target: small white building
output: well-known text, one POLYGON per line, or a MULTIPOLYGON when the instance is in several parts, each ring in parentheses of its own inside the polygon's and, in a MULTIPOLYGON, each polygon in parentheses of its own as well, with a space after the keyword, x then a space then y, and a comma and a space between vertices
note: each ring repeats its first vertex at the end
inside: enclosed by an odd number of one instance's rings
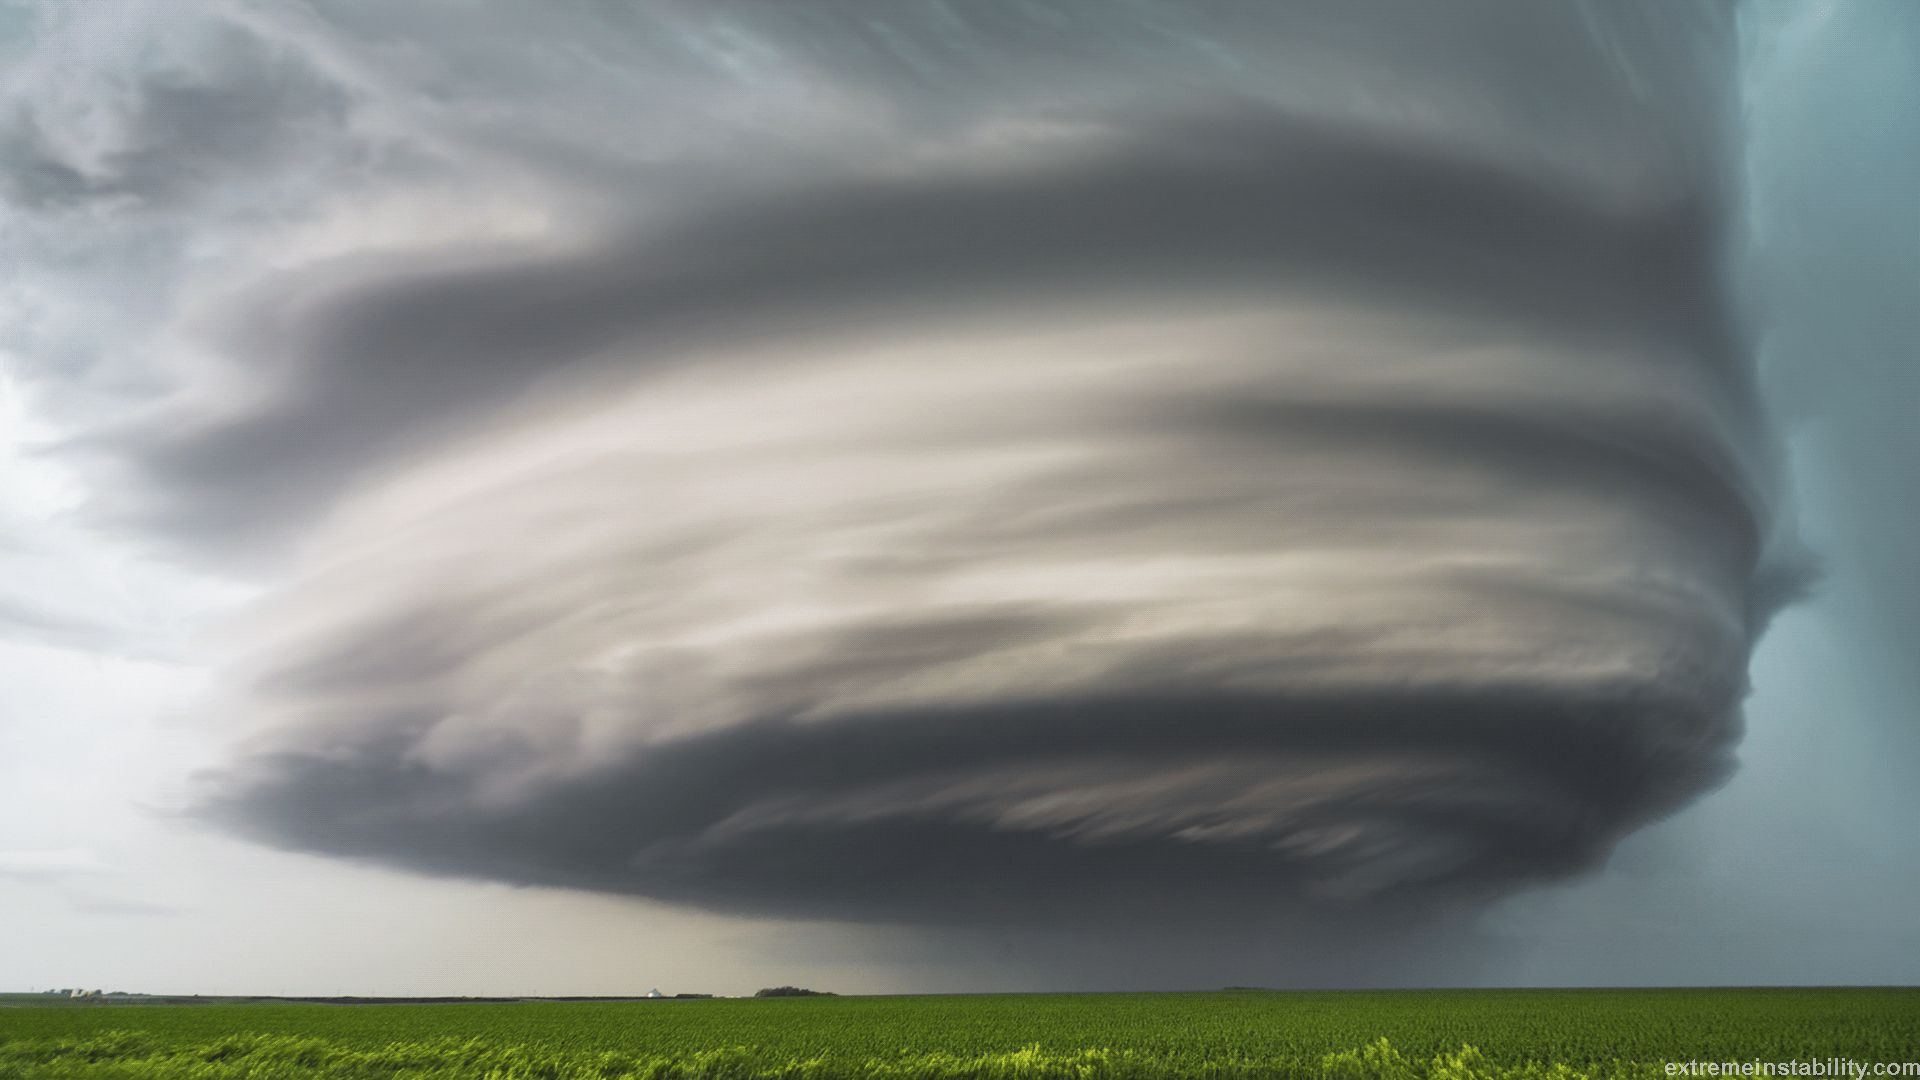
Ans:
POLYGON ((650 999, 657 999, 665 997, 657 987, 650 990, 645 996, 650 999))

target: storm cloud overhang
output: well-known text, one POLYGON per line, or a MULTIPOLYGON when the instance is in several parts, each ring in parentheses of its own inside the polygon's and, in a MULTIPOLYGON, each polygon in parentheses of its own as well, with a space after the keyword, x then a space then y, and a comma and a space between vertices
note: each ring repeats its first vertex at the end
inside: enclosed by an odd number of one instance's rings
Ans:
MULTIPOLYGON (((886 178, 749 206, 570 259, 440 273, 326 299, 273 330, 328 358, 285 408, 184 445, 160 467, 242 461, 265 484, 276 461, 241 452, 271 429, 288 468, 314 466, 303 432, 345 445, 334 483, 453 396, 507 399, 560 366, 645 372, 634 387, 438 450, 323 531, 332 569, 289 596, 325 611, 326 591, 362 597, 274 645, 251 697, 271 733, 226 777, 208 812, 269 842, 456 874, 647 895, 729 909, 929 921, 1033 916, 1095 888, 1163 907, 1194 896, 1350 901, 1412 891, 1483 891, 1588 866, 1620 836, 1725 776, 1751 636, 1781 593, 1762 565, 1769 518, 1757 415, 1713 264, 1717 230, 1704 193, 1612 204, 1549 176, 1465 160, 1453 152, 1238 107, 1062 161, 991 176, 886 178), (339 415, 367 432, 342 442, 339 415)), ((210 484, 197 512, 232 525, 246 488, 210 484)))

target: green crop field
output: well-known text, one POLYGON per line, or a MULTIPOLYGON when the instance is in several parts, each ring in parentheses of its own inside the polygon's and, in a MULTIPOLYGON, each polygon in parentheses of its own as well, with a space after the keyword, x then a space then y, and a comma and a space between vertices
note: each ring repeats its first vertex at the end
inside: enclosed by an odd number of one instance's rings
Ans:
POLYGON ((475 1004, 336 1005, 269 1003, 52 1007, 14 996, 0 1011, 0 1077, 10 1079, 324 1077, 328 1078, 899 1077, 1271 1077, 1432 1080, 1664 1076, 1669 1060, 1920 1062, 1920 991, 1900 989, 1763 990, 1479 991, 1051 995, 475 1004))

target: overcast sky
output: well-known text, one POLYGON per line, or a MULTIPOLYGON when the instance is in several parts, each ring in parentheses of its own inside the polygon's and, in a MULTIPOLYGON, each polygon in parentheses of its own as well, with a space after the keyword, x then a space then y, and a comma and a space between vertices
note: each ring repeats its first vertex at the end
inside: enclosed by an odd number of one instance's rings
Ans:
POLYGON ((608 994, 805 984, 852 991, 1339 985, 1866 983, 1920 980, 1920 795, 1920 580, 1915 577, 1920 251, 1920 9, 1899 0, 1723 3, 899 3, 414 4, 102 2, 0 5, 0 985, 216 993, 608 994))

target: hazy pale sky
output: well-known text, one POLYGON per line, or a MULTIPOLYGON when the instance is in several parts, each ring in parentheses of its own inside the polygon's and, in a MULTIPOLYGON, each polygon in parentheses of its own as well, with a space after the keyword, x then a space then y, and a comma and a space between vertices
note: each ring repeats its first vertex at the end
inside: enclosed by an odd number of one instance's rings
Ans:
POLYGON ((1862 983, 1918 979, 1920 584, 1915 577, 1920 239, 1920 10, 1896 0, 1787 3, 938 3, 422 5, 109 2, 0 5, 0 985, 216 993, 610 994, 803 984, 853 991, 1407 984, 1862 983))

